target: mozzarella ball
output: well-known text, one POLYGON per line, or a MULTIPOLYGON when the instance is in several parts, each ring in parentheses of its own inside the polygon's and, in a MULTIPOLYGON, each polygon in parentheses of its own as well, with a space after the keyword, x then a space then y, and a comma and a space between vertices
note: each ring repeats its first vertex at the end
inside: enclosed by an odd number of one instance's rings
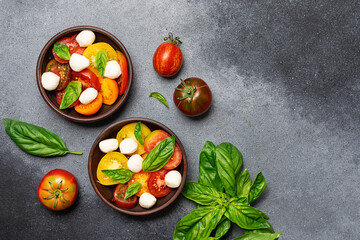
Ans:
POLYGON ((138 143, 134 140, 130 138, 127 138, 122 141, 121 142, 119 148, 120 146, 120 151, 121 153, 129 155, 132 154, 136 151, 138 147, 138 143))
POLYGON ((93 32, 89 30, 83 30, 77 35, 76 40, 79 43, 80 47, 86 47, 92 44, 95 40, 95 36, 94 32, 93 32))
POLYGON ((118 62, 114 60, 107 62, 104 73, 104 77, 111 78, 109 79, 114 79, 118 78, 121 74, 121 70, 120 66, 118 62))
POLYGON ((100 149, 103 153, 107 153, 113 151, 117 149, 119 145, 118 140, 114 138, 109 139, 103 140, 99 143, 99 147, 100 149))
POLYGON ((137 173, 141 171, 142 169, 142 165, 143 159, 140 155, 136 154, 134 155, 132 155, 127 162, 127 165, 129 169, 130 170, 135 173, 137 173))
POLYGON ((179 171, 175 170, 171 170, 173 171, 169 171, 165 176, 165 183, 168 187, 173 188, 177 188, 179 187, 181 183, 182 177, 179 171))
POLYGON ((83 104, 87 104, 91 102, 95 99, 96 99, 97 95, 98 95, 98 91, 94 88, 88 88, 84 90, 81 94, 79 98, 79 101, 83 104))
POLYGON ((144 193, 140 196, 139 203, 141 207, 146 208, 150 208, 155 205, 156 201, 157 201, 156 197, 155 197, 151 194, 146 192, 144 193))
POLYGON ((60 77, 54 73, 52 72, 46 72, 42 74, 41 79, 41 83, 44 89, 51 91, 55 90, 58 86, 60 81, 60 77))
POLYGON ((75 53, 71 55, 69 63, 72 70, 76 72, 79 72, 85 69, 90 65, 90 61, 86 57, 76 53, 75 53))

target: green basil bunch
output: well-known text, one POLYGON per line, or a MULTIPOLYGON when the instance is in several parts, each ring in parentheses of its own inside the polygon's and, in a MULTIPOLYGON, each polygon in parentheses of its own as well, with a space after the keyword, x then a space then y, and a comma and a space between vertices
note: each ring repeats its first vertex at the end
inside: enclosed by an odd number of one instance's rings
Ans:
POLYGON ((187 239, 219 239, 227 233, 231 226, 231 222, 235 223, 240 227, 244 229, 245 234, 235 239, 238 240, 249 240, 253 239, 262 240, 271 240, 278 239, 282 233, 274 233, 271 225, 265 220, 269 218, 266 214, 250 205, 254 200, 258 198, 265 189, 267 185, 264 177, 260 171, 252 184, 248 169, 241 172, 243 158, 241 153, 235 146, 230 143, 222 143, 216 147, 212 142, 207 141, 204 146, 200 154, 199 171, 199 182, 187 182, 184 187, 182 193, 185 197, 199 204, 197 209, 193 211, 178 222, 174 234, 174 239, 178 240, 187 239), (213 237, 209 236, 213 233, 213 237))

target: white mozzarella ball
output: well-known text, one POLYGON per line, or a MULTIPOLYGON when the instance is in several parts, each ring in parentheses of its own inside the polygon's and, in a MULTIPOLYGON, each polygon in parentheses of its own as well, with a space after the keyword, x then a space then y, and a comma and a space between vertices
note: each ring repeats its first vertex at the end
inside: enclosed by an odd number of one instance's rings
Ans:
POLYGON ((122 141, 121 142, 119 148, 120 146, 120 151, 121 153, 129 155, 132 154, 136 151, 138 147, 138 143, 134 140, 130 138, 127 138, 122 141))
POLYGON ((93 32, 89 30, 83 30, 77 35, 76 40, 79 43, 80 47, 86 47, 92 44, 95 40, 95 36, 94 32, 93 32))
POLYGON ((51 91, 55 90, 58 86, 60 81, 60 77, 54 73, 52 72, 46 72, 42 74, 41 79, 41 83, 44 89, 51 91))
POLYGON ((172 188, 176 188, 180 186, 182 178, 182 177, 179 171, 175 170, 171 170, 173 171, 169 171, 165 176, 165 183, 168 187, 172 188))
POLYGON ((72 70, 76 72, 79 72, 85 69, 90 65, 90 61, 85 56, 75 53, 71 55, 69 63, 72 70))
POLYGON ((118 62, 114 60, 107 62, 104 73, 104 77, 111 78, 109 79, 114 79, 118 78, 121 74, 121 70, 120 66, 118 62))
POLYGON ((117 149, 119 145, 118 140, 114 138, 109 139, 103 140, 99 143, 99 147, 100 149, 103 153, 107 153, 113 151, 117 149))
POLYGON ((97 95, 98 95, 98 91, 94 88, 88 88, 84 90, 81 94, 79 98, 79 101, 83 104, 87 104, 91 102, 95 99, 96 99, 97 95))
POLYGON ((127 165, 129 169, 130 170, 135 173, 137 173, 141 171, 142 169, 142 165, 143 159, 140 155, 136 154, 134 155, 132 155, 127 162, 127 165))
POLYGON ((139 203, 141 207, 146 208, 150 208, 155 205, 156 201, 157 201, 156 197, 155 197, 151 194, 146 192, 144 193, 140 196, 139 203))

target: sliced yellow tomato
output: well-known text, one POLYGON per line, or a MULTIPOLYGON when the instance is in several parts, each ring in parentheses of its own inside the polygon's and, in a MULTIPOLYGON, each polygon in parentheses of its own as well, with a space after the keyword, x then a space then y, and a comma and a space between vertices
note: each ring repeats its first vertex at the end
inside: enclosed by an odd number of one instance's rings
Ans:
MULTIPOLYGON (((118 133, 116 137, 116 138, 119 142, 119 143, 126 138, 130 138, 134 140, 138 143, 138 148, 134 154, 138 154, 141 155, 145 153, 144 146, 139 143, 136 139, 134 132, 135 131, 135 127, 137 123, 135 122, 136 123, 131 123, 124 126, 118 133)), ((142 135, 143 139, 145 139, 147 135, 148 135, 152 132, 151 131, 146 125, 142 123, 141 125, 142 135)))
POLYGON ((148 185, 148 180, 151 174, 152 173, 148 172, 141 171, 141 172, 133 174, 133 178, 128 182, 128 186, 130 186, 132 183, 137 182, 141 184, 142 186, 142 187, 139 192, 138 191, 135 195, 139 197, 144 193, 147 192, 149 192, 148 185))
POLYGON ((87 47, 83 53, 83 57, 84 56, 90 60, 90 65, 88 68, 98 76, 100 76, 100 74, 98 70, 96 69, 95 64, 95 59, 98 52, 103 49, 104 50, 107 52, 107 57, 108 57, 107 61, 116 60, 118 61, 117 56, 117 54, 113 47, 107 43, 103 42, 99 42, 91 45, 87 47))
POLYGON ((100 184, 105 185, 111 185, 118 184, 118 183, 112 180, 106 175, 101 171, 104 170, 109 169, 113 169, 128 168, 127 163, 128 159, 124 155, 119 152, 110 152, 105 155, 100 161, 97 168, 97 177, 100 184))

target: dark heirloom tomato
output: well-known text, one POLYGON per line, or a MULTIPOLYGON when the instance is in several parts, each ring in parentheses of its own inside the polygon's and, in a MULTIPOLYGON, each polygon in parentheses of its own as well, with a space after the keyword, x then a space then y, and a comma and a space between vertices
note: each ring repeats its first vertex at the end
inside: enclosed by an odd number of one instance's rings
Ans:
POLYGON ((47 64, 46 68, 46 72, 50 71, 60 76, 60 81, 58 86, 56 89, 56 90, 60 90, 65 89, 70 80, 71 68, 70 70, 69 64, 66 64, 60 63, 53 59, 47 64))
POLYGON ((95 73, 88 69, 85 69, 79 72, 72 71, 71 76, 72 80, 80 81, 82 83, 83 89, 83 90, 90 87, 94 88, 98 91, 100 91, 100 87, 101 87, 99 80, 95 73))
POLYGON ((176 44, 181 43, 181 42, 177 36, 174 40, 172 33, 169 33, 169 36, 164 38, 165 41, 169 39, 169 42, 162 43, 156 50, 153 57, 153 65, 156 72, 160 75, 166 77, 170 77, 176 74, 180 69, 182 65, 183 59, 182 53, 181 50, 176 44))
POLYGON ((212 101, 212 94, 210 89, 206 83, 202 79, 198 78, 189 78, 184 81, 175 89, 173 97, 174 102, 177 108, 187 116, 198 116, 206 112, 210 108, 212 101))
MULTIPOLYGON (((57 42, 61 44, 66 45, 70 48, 69 49, 70 54, 77 53, 81 55, 82 55, 86 48, 87 47, 80 47, 80 46, 76 40, 76 38, 77 34, 74 35, 70 37, 65 37, 57 41, 57 42)), ((54 51, 54 47, 52 50, 52 52, 54 57, 58 62, 63 63, 67 63, 70 61, 59 58, 54 51)))
POLYGON ((165 183, 165 176, 168 172, 168 170, 162 169, 155 172, 152 172, 148 180, 148 185, 149 191, 153 196, 157 197, 161 197, 165 196, 171 192, 171 188, 167 187, 165 183))
POLYGON ((134 195, 126 199, 126 200, 124 199, 126 191, 128 186, 124 184, 118 184, 114 192, 113 197, 114 202, 119 206, 123 208, 127 208, 128 209, 132 208, 136 205, 137 201, 137 196, 134 195))

